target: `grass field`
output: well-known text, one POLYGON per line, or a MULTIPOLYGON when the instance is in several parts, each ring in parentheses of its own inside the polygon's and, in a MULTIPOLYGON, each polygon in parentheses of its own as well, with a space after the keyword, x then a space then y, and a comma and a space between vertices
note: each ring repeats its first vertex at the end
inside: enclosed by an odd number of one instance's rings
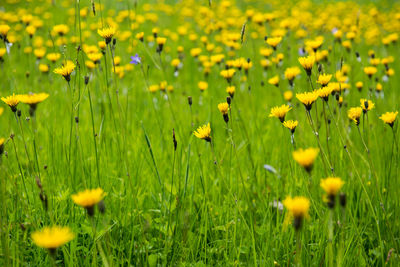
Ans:
POLYGON ((359 2, 221 0, 197 1, 116 1, 96 0, 32 1, 5 0, 0 2, 0 217, 1 235, 0 266, 399 266, 400 232, 399 131, 397 113, 399 109, 400 68, 399 59, 400 5, 389 1, 359 2))

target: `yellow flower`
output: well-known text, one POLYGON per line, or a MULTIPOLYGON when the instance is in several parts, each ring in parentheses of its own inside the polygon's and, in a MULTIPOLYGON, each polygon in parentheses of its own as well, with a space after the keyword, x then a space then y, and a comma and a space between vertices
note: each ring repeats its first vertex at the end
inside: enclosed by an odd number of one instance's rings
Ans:
POLYGON ((226 91, 230 96, 232 98, 234 97, 235 91, 235 86, 228 86, 226 89, 226 91))
POLYGON ((290 130, 292 134, 294 133, 297 126, 298 126, 298 122, 297 120, 293 121, 294 120, 287 120, 289 121, 284 121, 283 124, 283 126, 290 130))
POLYGON ((70 76, 72 72, 73 72, 75 68, 75 64, 73 62, 68 60, 68 61, 65 62, 62 67, 58 68, 55 69, 54 72, 55 73, 63 76, 68 83, 70 80, 70 76))
POLYGON ((325 179, 321 179, 320 184, 321 188, 326 192, 328 196, 336 196, 339 191, 342 187, 344 183, 339 177, 329 177, 325 179))
POLYGON ((364 113, 373 109, 375 105, 374 104, 371 100, 364 99, 360 99, 360 105, 363 110, 364 113))
POLYGON ((292 108, 288 105, 284 104, 284 105, 273 107, 271 110, 269 117, 274 117, 279 118, 279 120, 283 123, 285 119, 285 117, 288 111, 290 111, 292 108))
POLYGON ((102 29, 98 29, 98 31, 97 31, 100 36, 105 39, 106 44, 109 44, 111 42, 112 38, 115 34, 116 33, 116 29, 114 27, 110 26, 109 26, 102 29))
POLYGON ((293 225, 295 229, 295 230, 299 230, 301 226, 302 222, 303 219, 309 217, 308 212, 310 207, 310 203, 309 199, 305 198, 306 197, 298 196, 293 198, 289 196, 283 201, 283 205, 288 209, 290 216, 294 217, 293 225))
POLYGON ((2 24, 1 26, 0 24, 0 34, 4 40, 5 38, 6 40, 6 37, 10 29, 11 28, 7 25, 6 24, 2 24))
POLYGON ((364 67, 364 73, 367 74, 370 79, 377 71, 377 68, 373 66, 366 66, 368 67, 364 67))
POLYGON ((36 31, 36 27, 32 26, 34 25, 30 25, 28 26, 27 26, 25 30, 26 30, 26 32, 30 35, 31 39, 32 37, 35 33, 36 31))
POLYGON ((297 67, 290 67, 286 69, 284 73, 285 77, 289 82, 289 83, 292 87, 293 84, 293 81, 296 76, 300 74, 300 69, 297 67))
POLYGON ((268 83, 275 86, 279 86, 279 76, 277 75, 273 77, 268 80, 268 83))
POLYGON ((3 114, 4 110, 4 108, 2 107, 0 107, 0 116, 3 114))
POLYGON ((69 31, 69 27, 67 25, 63 24, 58 24, 60 25, 55 25, 53 28, 53 32, 60 35, 61 36, 62 36, 68 33, 69 31))
POLYGON ((360 123, 360 117, 362 112, 362 108, 360 107, 353 107, 348 110, 348 118, 352 120, 357 124, 355 125, 359 125, 360 123))
POLYGON ((321 87, 325 87, 328 84, 332 77, 332 75, 330 74, 322 74, 320 75, 319 75, 317 83, 321 84, 323 86, 321 87))
POLYGON ((394 112, 387 112, 383 114, 379 117, 382 121, 392 127, 393 127, 394 123, 398 113, 398 111, 394 112))
POLYGON ((191 56, 196 58, 197 57, 199 56, 202 51, 202 49, 200 48, 192 48, 190 51, 191 56))
POLYGON ((55 249, 62 246, 70 241, 74 239, 74 235, 70 229, 71 228, 67 227, 54 226, 52 227, 46 227, 39 231, 34 231, 36 232, 32 233, 31 237, 33 241, 37 246, 48 249, 54 252, 55 249))
POLYGON ((315 62, 315 57, 313 56, 308 56, 306 57, 301 57, 297 60, 299 60, 299 62, 305 70, 308 76, 312 75, 311 74, 312 68, 315 62))
POLYGON ((167 38, 163 37, 157 37, 156 40, 157 45, 158 43, 157 52, 160 53, 161 53, 163 49, 163 47, 167 40, 167 38))
POLYGON ((34 114, 38 104, 42 102, 46 99, 47 99, 49 95, 46 93, 39 93, 37 94, 30 94, 20 95, 20 102, 27 104, 31 107, 30 108, 29 112, 31 116, 34 116, 34 114))
POLYGON ((47 59, 52 62, 55 63, 61 56, 61 54, 59 53, 50 53, 47 55, 47 59))
POLYGON ((318 94, 316 91, 314 91, 310 92, 300 93, 296 94, 296 98, 305 106, 308 111, 311 110, 312 106, 312 105, 317 99, 319 95, 318 94))
POLYGON ((328 85, 328 86, 323 87, 317 90, 316 91, 319 97, 320 97, 326 101, 328 101, 329 96, 332 92, 333 91, 333 87, 328 85))
POLYGON ((310 172, 311 171, 315 160, 319 152, 319 149, 317 148, 308 148, 306 149, 299 149, 295 151, 292 152, 293 157, 295 161, 303 167, 304 167, 306 171, 310 172))
POLYGON ((0 138, 0 157, 4 152, 4 145, 5 139, 4 138, 0 138))
POLYGON ((363 87, 363 82, 362 81, 358 81, 356 84, 356 87, 360 92, 363 87))
POLYGON ((100 188, 96 188, 98 189, 87 189, 71 196, 73 202, 80 206, 86 208, 89 215, 89 216, 93 216, 94 212, 94 205, 99 204, 103 199, 106 195, 106 193, 100 188))
POLYGON ((14 94, 7 97, 2 97, 1 100, 9 106, 13 112, 16 112, 17 110, 17 108, 16 108, 20 101, 20 95, 16 95, 13 93, 14 94))
POLYGON ((231 80, 236 71, 235 69, 231 68, 230 69, 222 70, 220 73, 221 76, 225 78, 228 82, 229 84, 231 80))
POLYGON ((228 114, 229 108, 229 104, 225 102, 223 103, 218 104, 218 108, 220 112, 224 115, 228 114))
POLYGON ((205 140, 208 142, 211 142, 211 128, 209 123, 206 125, 201 126, 196 130, 198 131, 194 131, 194 134, 197 138, 205 140))
POLYGON ((171 66, 172 66, 176 69, 177 69, 181 62, 180 63, 180 59, 176 58, 171 61, 171 66))
POLYGON ((140 32, 135 35, 136 39, 139 39, 142 43, 144 39, 144 32, 140 32))
POLYGON ((287 101, 291 101, 293 97, 293 92, 290 90, 288 90, 284 92, 283 95, 285 100, 287 101))
POLYGON ((208 83, 204 81, 199 81, 198 84, 198 86, 201 91, 205 91, 208 87, 208 83))
POLYGON ((274 51, 280 42, 281 42, 282 38, 283 37, 269 37, 268 39, 267 37, 266 43, 272 47, 273 47, 274 51))

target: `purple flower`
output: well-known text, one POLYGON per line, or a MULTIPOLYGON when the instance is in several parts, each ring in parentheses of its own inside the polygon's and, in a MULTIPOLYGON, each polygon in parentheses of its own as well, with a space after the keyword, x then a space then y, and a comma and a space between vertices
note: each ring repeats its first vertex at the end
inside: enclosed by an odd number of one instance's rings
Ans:
POLYGON ((136 64, 134 65, 141 64, 141 59, 137 53, 135 56, 131 56, 132 62, 131 60, 130 64, 136 64))

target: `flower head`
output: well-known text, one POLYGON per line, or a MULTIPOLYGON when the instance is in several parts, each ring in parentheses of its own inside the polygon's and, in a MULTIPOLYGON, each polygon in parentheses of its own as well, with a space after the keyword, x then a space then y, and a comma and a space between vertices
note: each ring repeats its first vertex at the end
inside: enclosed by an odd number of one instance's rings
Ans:
POLYGON ((313 103, 317 100, 318 96, 318 95, 317 91, 314 91, 310 92, 300 93, 296 94, 296 98, 301 102, 302 102, 308 111, 311 110, 312 106, 313 103))
POLYGON ((211 142, 211 128, 209 123, 206 125, 200 126, 195 132, 194 130, 194 134, 197 138, 205 140, 208 142, 211 142))
POLYGON ((355 125, 359 125, 360 123, 360 117, 362 112, 362 108, 360 107, 353 107, 348 110, 348 118, 352 120, 357 124, 355 125))
POLYGON ((379 117, 383 122, 387 124, 391 127, 393 127, 394 123, 398 113, 398 111, 394 112, 387 112, 383 114, 379 117))
POLYGON ((2 97, 1 100, 9 106, 13 112, 16 112, 17 110, 17 108, 16 108, 20 101, 20 95, 16 95, 13 93, 14 94, 7 97, 2 97))
POLYGON ((311 74, 312 68, 315 62, 315 57, 313 56, 308 56, 306 57, 301 57, 297 60, 299 60, 299 62, 305 70, 308 76, 312 75, 311 74))
POLYGON ((328 101, 329 97, 329 96, 332 92, 334 88, 328 84, 328 86, 325 86, 317 90, 316 91, 319 97, 321 97, 324 101, 328 101))
POLYGON ((49 94, 45 93, 40 93, 36 94, 28 94, 22 95, 20 96, 20 100, 21 102, 29 105, 30 107, 30 108, 29 112, 31 116, 34 116, 35 110, 36 112, 37 104, 38 104, 42 102, 48 98, 49 94))
POLYGON ((46 227, 39 231, 35 231, 31 236, 32 240, 37 246, 48 249, 51 251, 53 251, 59 247, 63 246, 65 244, 74 239, 74 235, 69 227, 54 226, 52 227, 46 227))
POLYGON ((374 104, 371 100, 364 99, 360 99, 360 105, 363 110, 364 113, 373 109, 375 105, 374 104))
POLYGON ((332 77, 332 75, 330 74, 320 74, 318 78, 317 83, 321 84, 322 87, 323 85, 323 87, 327 85, 331 79, 332 77))
POLYGON ((339 191, 342 187, 344 183, 344 182, 341 178, 337 177, 329 177, 325 179, 321 179, 320 184, 321 188, 326 192, 328 199, 327 198, 328 207, 332 209, 335 205, 335 198, 339 191))
POLYGON ((270 84, 278 87, 279 85, 279 76, 277 75, 273 76, 272 78, 268 79, 268 83, 270 84))
POLYGON ((98 29, 98 31, 97 31, 100 36, 105 39, 106 44, 109 44, 111 42, 112 38, 115 34, 116 33, 116 29, 114 27, 110 26, 102 29, 98 29))
POLYGON ((226 102, 218 104, 218 108, 219 110, 222 114, 225 122, 228 123, 229 119, 228 110, 229 112, 229 104, 226 102))
POLYGON ((298 126, 298 122, 297 120, 293 121, 294 120, 287 120, 289 121, 284 121, 283 124, 283 126, 290 130, 292 134, 294 133, 297 126, 298 126))
POLYGON ((130 64, 136 64, 134 65, 141 64, 141 59, 138 54, 135 54, 135 56, 131 56, 131 60, 133 61, 130 61, 130 64))
POLYGON ((92 216, 94 213, 94 205, 99 204, 103 199, 106 195, 106 193, 100 188, 96 188, 98 189, 87 189, 71 196, 73 202, 80 206, 85 208, 86 209, 87 209, 89 215, 92 216))
POLYGON ((4 145, 5 139, 4 138, 0 138, 0 157, 4 152, 4 145))
POLYGON ((269 37, 268 39, 267 37, 266 43, 272 47, 273 47, 274 51, 280 42, 281 42, 282 38, 283 37, 269 37))
POLYGON ((301 226, 303 219, 309 217, 308 212, 310 207, 310 203, 309 199, 305 198, 306 197, 298 196, 293 198, 289 196, 283 201, 283 205, 288 209, 290 216, 294 217, 293 225, 295 229, 295 230, 299 230, 301 226))
POLYGON ((68 60, 68 61, 65 62, 62 67, 58 68, 55 69, 54 72, 55 73, 63 76, 68 83, 70 80, 70 76, 74 70, 76 66, 75 65, 73 62, 68 60))
POLYGON ((285 119, 285 117, 288 111, 290 111, 292 108, 288 105, 284 104, 284 105, 273 107, 271 110, 269 117, 274 117, 279 118, 279 120, 283 123, 285 119))
POLYGON ((285 77, 289 82, 290 85, 293 86, 293 81, 296 76, 300 74, 300 69, 297 67, 290 67, 286 69, 284 73, 285 77))
POLYGON ((226 89, 226 91, 230 96, 232 98, 234 97, 235 91, 235 86, 228 86, 226 89))
POLYGON ((199 81, 198 84, 198 86, 201 92, 202 90, 202 92, 205 91, 208 87, 208 83, 205 81, 199 81))
POLYGON ((313 148, 301 149, 301 148, 297 150, 292 152, 293 157, 295 161, 303 167, 304 167, 307 172, 309 172, 312 170, 314 162, 319 152, 319 149, 317 148, 313 148))
POLYGON ((377 68, 373 66, 366 66, 368 67, 364 67, 364 73, 367 74, 370 79, 377 71, 377 68))

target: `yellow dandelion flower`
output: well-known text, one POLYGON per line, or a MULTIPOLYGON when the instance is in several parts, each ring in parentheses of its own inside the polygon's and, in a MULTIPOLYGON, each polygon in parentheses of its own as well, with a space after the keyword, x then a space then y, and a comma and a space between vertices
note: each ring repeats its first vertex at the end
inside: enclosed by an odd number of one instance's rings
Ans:
POLYGON ((208 83, 204 81, 199 81, 198 84, 198 86, 201 91, 206 91, 204 90, 208 89, 208 83))
POLYGON ((266 43, 272 47, 273 47, 274 51, 276 48, 282 40, 282 37, 270 37, 266 39, 266 43))
POLYGON ((364 99, 360 99, 360 105, 363 110, 364 113, 366 113, 366 112, 371 110, 375 107, 374 103, 370 100, 364 99))
POLYGON ((293 82, 294 78, 300 74, 300 69, 297 67, 290 67, 286 69, 284 73, 285 77, 289 82, 290 85, 293 86, 293 82))
POLYGON ((55 69, 54 72, 55 73, 63 76, 68 83, 70 80, 70 76, 74 70, 76 66, 75 65, 73 62, 68 60, 68 61, 65 62, 62 67, 58 68, 55 69))
POLYGON ((228 86, 226 89, 226 91, 230 96, 232 98, 234 97, 235 91, 235 86, 228 86))
POLYGON ((394 123, 396 119, 398 112, 398 111, 394 112, 387 112, 383 114, 379 117, 383 122, 387 124, 391 127, 393 128, 394 123))
POLYGON ((370 79, 377 71, 377 68, 373 66, 366 66, 368 67, 364 67, 364 73, 367 74, 370 79))
POLYGON ((288 111, 290 111, 292 108, 288 105, 284 104, 284 105, 273 107, 271 110, 269 117, 274 117, 279 118, 279 120, 283 123, 285 119, 285 117, 288 111))
POLYGON ((360 123, 360 117, 362 112, 362 108, 360 107, 353 107, 348 110, 348 118, 352 120, 357 124, 355 125, 359 125, 360 123))
POLYGON ((225 122, 228 123, 229 119, 228 113, 229 109, 229 104, 226 102, 218 104, 218 108, 219 110, 222 114, 225 122))
POLYGON ((270 84, 278 87, 279 85, 279 76, 277 75, 273 77, 268 80, 269 85, 270 84))
POLYGON ((292 155, 295 161, 303 167, 304 167, 307 172, 309 172, 312 170, 315 159, 316 159, 319 152, 319 149, 317 148, 309 148, 305 149, 299 149, 295 151, 292 152, 292 155))
POLYGON ((300 93, 296 94, 296 98, 303 104, 308 111, 310 111, 312 107, 312 105, 317 99, 319 95, 318 94, 316 91, 312 91, 314 92, 310 92, 300 93))
POLYGON ((1 100, 5 103, 11 108, 12 112, 16 112, 17 110, 17 108, 16 108, 20 101, 20 95, 16 95, 13 93, 14 94, 7 97, 2 97, 1 100))
POLYGON ((35 110, 36 112, 37 104, 38 104, 42 102, 49 97, 49 94, 45 93, 39 93, 37 94, 29 94, 21 95, 20 98, 20 102, 27 104, 31 107, 30 108, 29 112, 31 116, 34 116, 35 110))
POLYGON ((321 188, 325 191, 328 196, 336 196, 337 194, 344 184, 344 180, 343 182, 342 179, 338 177, 329 177, 325 179, 321 179, 320 184, 321 188))
POLYGON ((283 126, 290 130, 292 134, 294 133, 297 126, 298 126, 298 122, 297 120, 293 121, 294 120, 287 120, 289 121, 284 121, 283 124, 283 126))
POLYGON ((194 130, 194 134, 197 138, 205 140, 208 142, 211 142, 211 130, 210 123, 209 123, 206 125, 200 126, 195 132, 194 130))
POLYGON ((299 60, 299 62, 305 70, 308 76, 312 75, 311 74, 312 68, 315 62, 315 57, 313 56, 308 56, 306 57, 301 57, 297 60, 299 60))
POLYGON ((59 247, 60 247, 74 239, 74 235, 69 227, 54 226, 52 227, 46 227, 39 231, 35 231, 31 236, 32 240, 37 246, 48 249, 53 252, 59 247))
POLYGON ((322 87, 324 87, 328 84, 332 77, 332 75, 330 74, 320 74, 318 78, 317 83, 321 84, 322 87))
POLYGON ((73 194, 71 197, 74 203, 80 206, 85 208, 90 216, 93 216, 94 212, 94 205, 99 204, 103 199, 106 195, 106 193, 101 188, 97 188, 95 189, 87 189, 76 194, 73 194))
POLYGON ((98 31, 97 31, 100 36, 105 39, 106 44, 109 44, 111 42, 112 38, 115 34, 116 33, 116 29, 114 27, 110 26, 109 26, 102 29, 98 29, 98 31))
POLYGON ((326 101, 328 101, 329 97, 329 96, 332 92, 333 91, 333 87, 328 85, 328 86, 323 87, 317 90, 316 91, 319 97, 325 100, 326 101))
POLYGON ((309 216, 308 214, 310 206, 310 201, 306 197, 298 196, 293 198, 289 196, 283 201, 283 204, 287 209, 289 211, 289 215, 293 217, 294 218, 293 225, 296 231, 300 229, 304 218, 308 218, 309 216))
POLYGON ((290 102, 292 100, 293 96, 293 92, 290 90, 288 90, 284 92, 283 95, 285 100, 290 102))

